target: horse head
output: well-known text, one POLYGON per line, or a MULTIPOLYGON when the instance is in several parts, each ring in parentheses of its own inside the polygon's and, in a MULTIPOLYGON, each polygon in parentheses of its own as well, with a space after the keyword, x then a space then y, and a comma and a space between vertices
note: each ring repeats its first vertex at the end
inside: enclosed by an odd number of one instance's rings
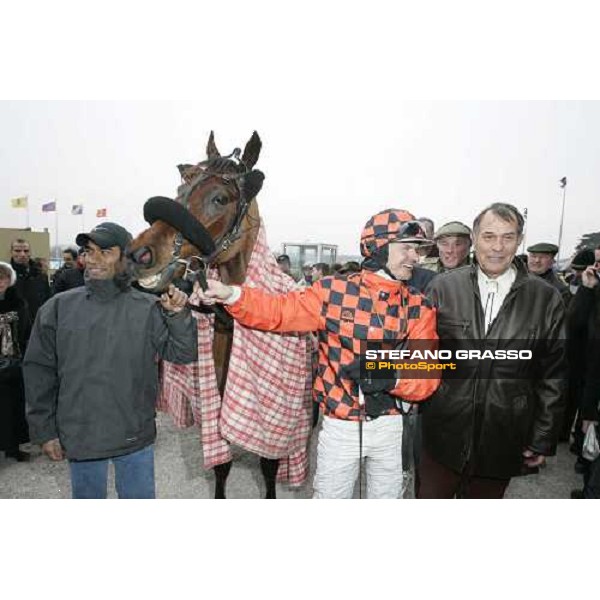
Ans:
POLYGON ((134 276, 143 289, 156 293, 164 291, 170 283, 194 278, 195 267, 203 270, 208 266, 222 267, 238 258, 241 253, 248 251, 250 237, 252 247, 256 236, 259 220, 255 199, 263 184, 264 174, 254 168, 259 156, 262 144, 258 135, 255 131, 242 152, 236 148, 229 156, 220 156, 211 131, 206 150, 207 159, 195 165, 178 165, 182 181, 175 200, 159 197, 149 199, 144 206, 144 216, 150 227, 137 236, 130 244, 127 254, 133 266, 134 276))

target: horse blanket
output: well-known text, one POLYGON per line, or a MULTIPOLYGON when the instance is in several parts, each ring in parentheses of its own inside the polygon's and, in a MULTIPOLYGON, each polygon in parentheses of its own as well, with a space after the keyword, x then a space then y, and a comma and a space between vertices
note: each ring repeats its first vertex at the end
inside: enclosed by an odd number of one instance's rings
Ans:
MULTIPOLYGON (((209 469, 232 459, 230 444, 234 444, 248 451, 270 459, 279 458, 278 480, 297 486, 304 482, 308 473, 308 440, 311 430, 312 381, 311 364, 312 348, 307 336, 298 334, 275 334, 246 328, 234 322, 233 342, 226 385, 222 399, 218 390, 212 351, 214 316, 196 313, 198 332, 198 361, 189 365, 177 365, 163 361, 157 409, 171 414, 177 427, 200 426, 205 468, 209 469)), ((297 286, 291 278, 282 273, 267 245, 262 219, 259 232, 247 271, 245 284, 276 294, 292 290, 297 286)), ((208 277, 219 278, 215 270, 208 277)))

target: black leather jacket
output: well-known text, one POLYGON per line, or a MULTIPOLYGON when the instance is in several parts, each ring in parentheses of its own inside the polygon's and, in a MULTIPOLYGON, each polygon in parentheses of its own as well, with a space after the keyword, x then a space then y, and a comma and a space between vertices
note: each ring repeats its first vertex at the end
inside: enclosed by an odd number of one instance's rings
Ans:
POLYGON ((564 380, 566 372, 564 320, 565 309, 559 293, 539 277, 529 274, 520 262, 515 261, 517 276, 497 316, 486 335, 477 279, 477 267, 473 265, 437 275, 426 290, 427 295, 438 308, 438 332, 440 339, 461 340, 476 340, 486 348, 492 348, 502 340, 523 340, 521 348, 532 348, 536 361, 475 361, 467 379, 444 378, 440 387, 423 410, 423 445, 434 460, 460 473, 467 467, 473 475, 502 478, 509 478, 520 473, 523 461, 522 453, 527 447, 542 455, 554 455, 564 407, 564 380))

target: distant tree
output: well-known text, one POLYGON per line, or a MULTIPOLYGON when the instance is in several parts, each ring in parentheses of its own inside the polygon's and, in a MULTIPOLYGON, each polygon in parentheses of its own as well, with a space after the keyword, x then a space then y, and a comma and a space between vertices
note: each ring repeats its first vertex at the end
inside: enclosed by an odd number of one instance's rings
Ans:
POLYGON ((600 245, 600 232, 594 232, 585 234, 581 237, 576 249, 577 252, 586 248, 593 249, 600 245))

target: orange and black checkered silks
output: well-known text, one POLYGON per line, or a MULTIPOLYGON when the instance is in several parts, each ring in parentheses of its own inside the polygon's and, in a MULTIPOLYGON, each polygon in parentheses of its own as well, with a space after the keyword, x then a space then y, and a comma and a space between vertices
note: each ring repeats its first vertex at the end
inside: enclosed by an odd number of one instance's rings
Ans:
MULTIPOLYGON (((281 296, 272 296, 259 290, 244 287, 239 302, 226 308, 243 325, 271 331, 290 332, 317 331, 319 339, 319 363, 314 385, 315 399, 321 403, 324 414, 346 420, 358 420, 360 415, 358 400, 358 389, 355 383, 341 374, 342 368, 360 357, 362 341, 400 341, 407 333, 409 339, 437 340, 435 311, 424 297, 404 284, 387 279, 368 271, 350 275, 337 275, 321 279, 310 288, 291 292, 281 296)), ((419 401, 428 398, 438 387, 439 379, 422 378, 416 379, 400 378, 392 394, 410 401, 419 401)))
POLYGON ((395 239, 402 225, 410 221, 414 221, 415 217, 408 211, 401 209, 388 209, 376 214, 368 220, 363 229, 360 242, 361 254, 366 257, 373 256, 377 250, 388 244, 391 240, 395 239))

